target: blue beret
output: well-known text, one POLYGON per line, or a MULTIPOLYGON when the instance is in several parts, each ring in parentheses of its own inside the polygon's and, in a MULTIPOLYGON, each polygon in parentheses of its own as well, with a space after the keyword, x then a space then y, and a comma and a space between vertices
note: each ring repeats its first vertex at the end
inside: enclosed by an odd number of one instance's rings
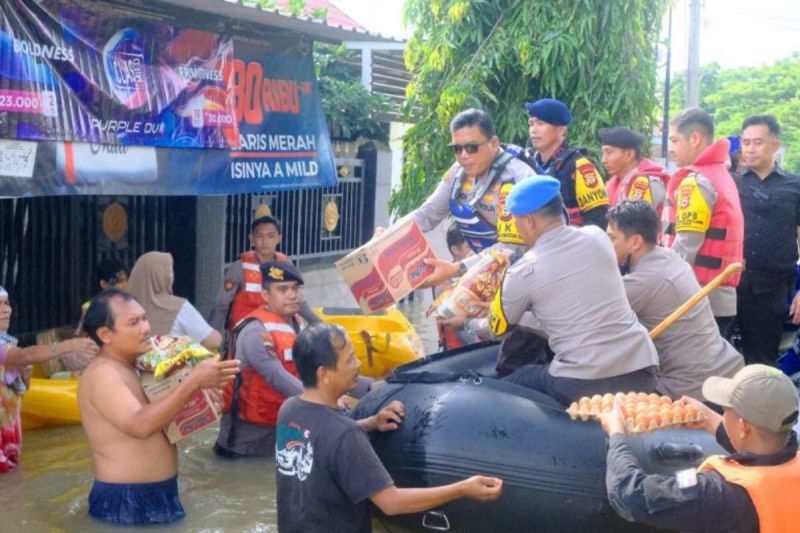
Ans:
POLYGON ((550 124, 558 126, 565 126, 571 123, 572 117, 569 109, 566 104, 556 99, 544 98, 532 103, 526 101, 525 106, 530 117, 535 117, 550 124))
POLYGON ((730 154, 741 151, 741 141, 739 136, 729 136, 727 138, 730 144, 728 152, 730 154))
POLYGON ((512 215, 521 216, 529 214, 541 208, 551 200, 560 194, 560 182, 556 179, 552 177, 543 175, 529 175, 521 180, 514 186, 509 194, 507 201, 507 208, 512 215))

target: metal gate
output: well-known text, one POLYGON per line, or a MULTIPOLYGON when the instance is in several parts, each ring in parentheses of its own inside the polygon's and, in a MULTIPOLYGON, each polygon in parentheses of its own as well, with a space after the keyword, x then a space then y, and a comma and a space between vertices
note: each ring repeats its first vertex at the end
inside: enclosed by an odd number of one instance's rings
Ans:
POLYGON ((9 291, 14 308, 10 332, 20 337, 30 336, 39 330, 77 323, 81 303, 97 292, 95 280, 95 264, 103 258, 115 258, 130 268, 137 257, 148 250, 167 250, 168 197, 61 196, 12 199, 0 199, 0 283, 9 291))
POLYGON ((340 183, 334 187, 259 194, 229 196, 226 209, 226 228, 225 261, 232 262, 244 251, 250 249, 249 236, 251 223, 257 213, 268 213, 278 218, 282 226, 282 241, 279 249, 295 260, 341 255, 361 245, 371 235, 373 215, 365 215, 366 199, 367 164, 364 159, 348 159, 342 158, 335 161, 340 183))

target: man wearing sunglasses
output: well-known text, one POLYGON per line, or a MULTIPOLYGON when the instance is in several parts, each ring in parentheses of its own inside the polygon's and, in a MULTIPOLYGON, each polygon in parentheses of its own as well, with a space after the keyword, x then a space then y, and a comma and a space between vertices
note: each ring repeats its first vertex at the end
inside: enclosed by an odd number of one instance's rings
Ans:
POLYGON ((606 229, 606 213, 610 203, 603 180, 595 164, 584 147, 570 147, 566 141, 568 127, 572 119, 570 111, 566 104, 556 99, 545 98, 525 104, 529 117, 529 132, 533 153, 529 148, 525 154, 533 161, 538 173, 552 176, 561 182, 561 192, 571 225, 580 226, 591 224, 606 229))
POLYGON ((424 232, 432 230, 450 214, 454 218, 471 249, 477 253, 495 244, 498 240, 499 199, 502 185, 507 184, 512 185, 533 172, 532 168, 520 159, 517 151, 504 149, 497 137, 492 119, 486 112, 476 109, 469 109, 460 113, 452 120, 450 127, 453 151, 456 161, 445 173, 437 188, 425 202, 410 215, 424 232))
MULTIPOLYGON (((742 350, 748 364, 759 363, 774 365, 778 353, 787 312, 787 300, 795 283, 798 254, 797 242, 800 231, 800 178, 788 173, 775 163, 775 156, 780 146, 780 127, 772 115, 756 115, 748 118, 743 122, 741 142, 743 163, 746 167, 740 176, 735 177, 745 221, 744 242, 744 255, 746 267, 737 290, 737 315, 742 337, 742 350)), ((800 297, 795 296, 790 307, 791 319, 796 324, 800 324, 800 297)))

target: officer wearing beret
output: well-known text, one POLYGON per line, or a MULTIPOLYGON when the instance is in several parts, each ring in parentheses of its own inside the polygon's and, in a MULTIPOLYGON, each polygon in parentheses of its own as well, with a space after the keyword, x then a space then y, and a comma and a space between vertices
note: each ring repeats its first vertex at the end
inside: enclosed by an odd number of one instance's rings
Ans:
POLYGON ((598 134, 601 144, 602 164, 610 177, 605 186, 612 206, 624 200, 644 200, 654 207, 660 217, 662 210, 669 176, 661 166, 642 156, 642 148, 646 136, 625 127, 618 126, 601 129, 598 134))
POLYGON ((526 156, 534 161, 537 172, 555 177, 561 184, 561 193, 571 224, 577 226, 592 224, 605 229, 606 223, 605 215, 609 205, 609 201, 604 183, 595 163, 591 159, 585 147, 569 147, 566 141, 567 129, 572 119, 569 109, 563 102, 555 99, 545 98, 532 103, 525 104, 529 117, 529 134, 533 151, 527 150, 526 156))
POLYGON ((527 249, 523 257, 508 269, 503 283, 490 307, 488 326, 494 337, 503 337, 519 324, 545 335, 555 356, 550 364, 529 364, 518 369, 505 379, 547 393, 565 404, 582 396, 629 390, 652 392, 657 384, 658 355, 646 331, 639 323, 628 302, 611 242, 600 228, 590 226, 577 228, 564 224, 560 181, 548 176, 536 175, 524 179, 512 189, 507 204, 527 249))
MULTIPOLYGON (((261 264, 263 304, 235 325, 231 344, 225 358, 234 358, 241 360, 241 373, 223 392, 223 414, 220 424, 220 431, 214 449, 218 455, 231 458, 250 456, 273 456, 275 447, 275 426, 279 408, 285 399, 301 393, 303 389, 297 373, 292 353, 293 345, 297 335, 308 326, 299 312, 304 299, 301 290, 304 280, 297 268, 289 261, 272 261, 261 264)), ((359 393, 363 394, 371 381, 364 377, 359 384, 359 393)))

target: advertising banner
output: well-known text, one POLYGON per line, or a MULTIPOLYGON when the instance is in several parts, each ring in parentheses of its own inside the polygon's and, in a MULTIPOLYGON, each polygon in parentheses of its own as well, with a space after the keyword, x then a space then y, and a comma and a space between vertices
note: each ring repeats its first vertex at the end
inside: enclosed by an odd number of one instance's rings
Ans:
POLYGON ((299 33, 265 34, 257 40, 232 37, 160 22, 156 17, 139 19, 107 3, 72 0, 0 0, 0 196, 87 194, 201 195, 246 193, 336 185, 336 173, 313 66, 311 39, 299 33))

